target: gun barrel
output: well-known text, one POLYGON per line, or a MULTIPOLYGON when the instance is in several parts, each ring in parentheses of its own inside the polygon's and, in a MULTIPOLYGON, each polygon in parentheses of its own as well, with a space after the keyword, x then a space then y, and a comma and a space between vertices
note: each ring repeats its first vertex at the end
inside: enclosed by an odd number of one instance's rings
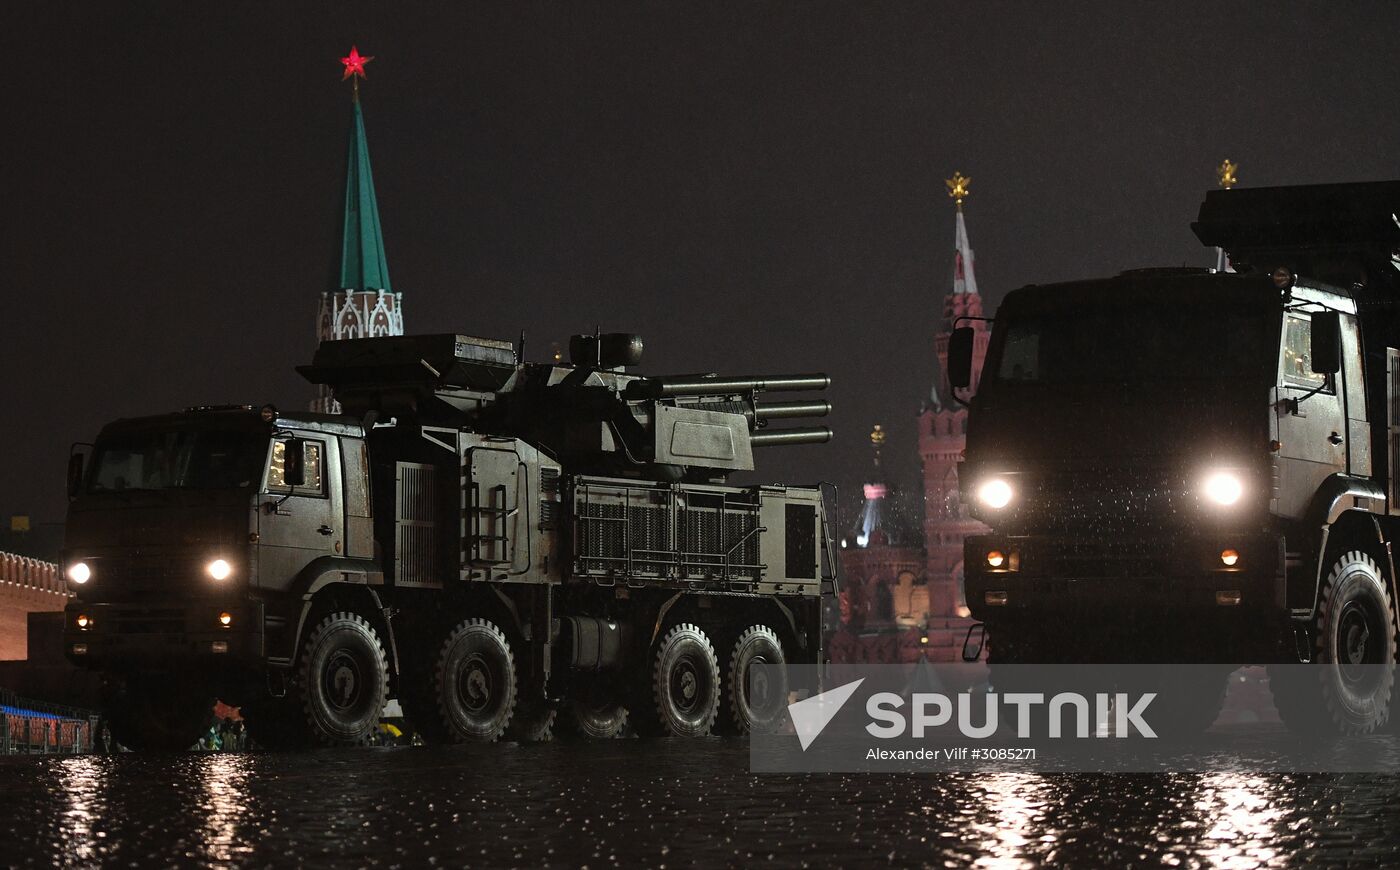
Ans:
POLYGON ((798 375, 726 377, 680 376, 642 379, 629 384, 626 391, 628 398, 660 398, 682 396, 720 395, 756 391, 797 391, 826 389, 830 384, 830 378, 825 373, 798 375))
POLYGON ((805 417, 825 417, 831 412, 831 403, 827 401, 797 402, 755 403, 755 418, 761 420, 769 420, 805 417))
POLYGON ((832 439, 832 430, 828 427, 823 426, 778 430, 766 430, 755 433, 750 436, 750 441, 753 447, 768 446, 779 446, 826 443, 832 439))

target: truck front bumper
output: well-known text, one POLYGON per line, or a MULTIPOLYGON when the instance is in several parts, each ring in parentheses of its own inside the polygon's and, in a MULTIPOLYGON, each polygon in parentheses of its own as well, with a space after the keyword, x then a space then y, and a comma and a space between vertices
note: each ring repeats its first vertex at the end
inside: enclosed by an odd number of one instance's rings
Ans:
POLYGON ((81 667, 122 666, 160 667, 164 668, 259 663, 264 657, 263 604, 257 601, 203 602, 172 606, 125 603, 71 603, 65 608, 64 653, 71 662, 81 667), (221 620, 225 614, 229 617, 227 625, 221 620))
POLYGON ((1124 619, 1138 616, 1161 619, 1172 613, 1207 611, 1221 616, 1286 617, 1283 597, 1285 562, 1281 535, 1216 533, 1102 541, 1062 536, 973 536, 965 540, 964 565, 966 603, 974 616, 984 621, 1025 620, 1067 612, 1106 611, 1124 619))

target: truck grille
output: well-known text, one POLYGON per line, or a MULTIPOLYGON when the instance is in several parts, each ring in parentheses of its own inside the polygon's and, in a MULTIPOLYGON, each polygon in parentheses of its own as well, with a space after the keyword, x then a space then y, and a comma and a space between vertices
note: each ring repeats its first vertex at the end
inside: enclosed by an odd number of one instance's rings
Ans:
POLYGON ((177 633, 184 631, 184 614, 180 609, 167 609, 144 608, 140 609, 121 609, 113 612, 114 623, 113 630, 118 634, 144 634, 177 633))
POLYGON ((197 561, 186 557, 158 556, 131 556, 118 559, 103 559, 98 566, 98 577, 105 584, 109 582, 118 583, 131 588, 163 587, 172 581, 186 579, 198 576, 201 569, 197 561))
POLYGON ((1181 474, 1164 471, 1135 471, 1130 476, 1099 472, 1057 472, 1041 475, 1031 481, 1017 519, 1036 531, 1057 532, 1079 531, 1100 534, 1140 533, 1181 527, 1195 522, 1199 514, 1190 484, 1181 474))

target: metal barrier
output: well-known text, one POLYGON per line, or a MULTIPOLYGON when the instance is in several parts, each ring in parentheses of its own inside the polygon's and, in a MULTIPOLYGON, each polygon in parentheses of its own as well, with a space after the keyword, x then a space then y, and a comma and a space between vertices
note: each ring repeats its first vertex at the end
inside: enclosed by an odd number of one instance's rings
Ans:
POLYGON ((0 755, 15 754, 79 754, 93 751, 97 725, 97 716, 88 711, 21 698, 6 690, 0 688, 0 755))

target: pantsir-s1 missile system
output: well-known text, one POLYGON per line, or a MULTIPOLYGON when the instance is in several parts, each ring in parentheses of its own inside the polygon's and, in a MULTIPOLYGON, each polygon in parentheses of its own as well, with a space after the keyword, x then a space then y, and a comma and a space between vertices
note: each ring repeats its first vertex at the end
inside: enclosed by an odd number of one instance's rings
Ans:
POLYGON ((324 342, 302 374, 333 389, 343 415, 286 413, 267 407, 212 408, 112 423, 102 430, 89 460, 71 463, 66 569, 78 597, 67 610, 66 651, 72 661, 105 673, 108 718, 120 742, 135 748, 184 747, 198 738, 215 697, 241 707, 253 737, 267 746, 362 743, 373 733, 387 698, 396 696, 416 729, 429 741, 546 739, 557 726, 592 737, 616 736, 630 720, 637 732, 691 735, 767 727, 781 714, 792 686, 747 679, 754 662, 822 661, 822 604, 837 582, 827 509, 819 486, 728 486, 729 474, 752 470, 759 447, 826 442, 825 427, 773 428, 771 422, 827 414, 826 401, 767 401, 774 392, 824 390, 826 376, 644 378, 626 370, 640 361, 640 338, 612 334, 574 337, 570 365, 523 363, 510 343, 451 334, 324 342))
MULTIPOLYGON (((1388 182, 1211 191, 1193 227, 1201 242, 1228 252, 1236 274, 1204 269, 1143 269, 1108 278, 1018 289, 1007 295, 995 317, 981 379, 970 412, 962 494, 989 531, 965 539, 966 602, 990 634, 994 685, 1004 664, 1009 686, 1022 662, 1129 663, 1147 679, 1174 731, 1187 735, 1211 727, 1223 702, 1228 675, 1237 664, 1267 664, 1277 710, 1291 729, 1310 734, 1368 734, 1396 722, 1397 580, 1394 546, 1400 534, 1400 182, 1388 182)), ((973 329, 963 326, 950 340, 949 374, 955 388, 972 385, 973 329)))

